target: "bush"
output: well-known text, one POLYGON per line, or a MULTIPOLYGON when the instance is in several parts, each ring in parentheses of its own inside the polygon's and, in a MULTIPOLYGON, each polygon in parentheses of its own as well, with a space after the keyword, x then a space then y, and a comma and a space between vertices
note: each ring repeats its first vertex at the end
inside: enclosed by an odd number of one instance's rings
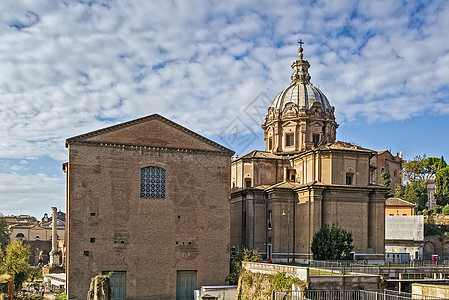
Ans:
POLYGON ((242 266, 242 261, 256 262, 260 261, 260 257, 257 250, 253 249, 244 248, 242 249, 238 247, 236 249, 231 252, 231 271, 227 278, 229 280, 230 284, 237 284, 241 272, 242 266))
POLYGON ((434 212, 440 214, 438 213, 442 213, 442 211, 443 207, 441 206, 437 206, 435 207, 434 208, 434 212))
POLYGON ((442 213, 445 215, 449 215, 449 205, 447 205, 442 208, 442 213))
POLYGON ((352 244, 353 239, 351 233, 333 224, 331 228, 328 224, 324 224, 318 232, 314 235, 311 246, 311 250, 313 254, 313 260, 347 260, 352 259, 351 252, 354 247, 352 244))
POLYGON ((423 215, 423 212, 422 211, 418 211, 417 214, 418 215, 423 215))

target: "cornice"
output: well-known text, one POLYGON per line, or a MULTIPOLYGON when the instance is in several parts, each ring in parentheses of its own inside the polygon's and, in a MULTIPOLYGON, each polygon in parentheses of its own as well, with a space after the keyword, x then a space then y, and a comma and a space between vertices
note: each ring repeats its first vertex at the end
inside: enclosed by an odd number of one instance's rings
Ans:
POLYGON ((85 145, 97 147, 104 147, 124 149, 128 150, 161 151, 169 152, 190 153, 200 153, 212 155, 231 156, 233 155, 233 152, 223 151, 203 150, 193 149, 166 147, 151 146, 129 144, 111 143, 100 142, 92 141, 74 140, 70 142, 70 145, 85 145))
POLYGON ((158 114, 152 114, 147 116, 133 120, 111 126, 90 132, 69 138, 66 140, 65 145, 67 148, 70 143, 74 143, 75 141, 79 141, 83 139, 100 135, 109 132, 132 126, 138 124, 151 120, 158 120, 165 123, 198 139, 222 150, 221 152, 229 152, 231 156, 235 152, 201 135, 162 116, 158 114))

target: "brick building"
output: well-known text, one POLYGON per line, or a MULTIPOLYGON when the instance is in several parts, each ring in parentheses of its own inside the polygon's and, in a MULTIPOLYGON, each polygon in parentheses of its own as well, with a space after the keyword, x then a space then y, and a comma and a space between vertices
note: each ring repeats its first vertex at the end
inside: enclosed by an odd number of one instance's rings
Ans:
POLYGON ((112 272, 113 294, 116 299, 188 299, 199 286, 225 284, 225 279, 229 271, 230 206, 229 202, 230 158, 233 152, 159 115, 155 114, 146 117, 67 139, 69 158, 65 168, 67 175, 67 286, 70 299, 86 299, 91 277, 101 273, 112 272))
POLYGON ((378 152, 371 158, 370 165, 370 179, 371 183, 380 185, 382 180, 382 173, 389 173, 391 182, 390 181, 390 186, 393 194, 395 193, 397 184, 402 184, 402 178, 401 174, 402 168, 402 153, 397 153, 393 156, 389 150, 383 150, 378 152))

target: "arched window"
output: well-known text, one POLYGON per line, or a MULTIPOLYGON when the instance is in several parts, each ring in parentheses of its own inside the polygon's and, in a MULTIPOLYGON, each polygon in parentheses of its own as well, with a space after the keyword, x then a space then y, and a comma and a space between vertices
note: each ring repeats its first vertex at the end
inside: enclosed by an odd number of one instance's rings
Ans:
POLYGON ((166 175, 166 171, 164 169, 157 167, 146 167, 141 169, 141 178, 140 197, 147 198, 165 198, 166 175))
POLYGON ((36 236, 35 237, 36 242, 37 241, 41 239, 39 235, 38 235, 36 236))
POLYGON ((354 174, 352 173, 346 173, 346 185, 351 185, 353 184, 353 180, 354 174))
POLYGON ((15 237, 18 239, 22 240, 26 239, 25 235, 23 233, 19 232, 20 233, 17 233, 15 237))
MULTIPOLYGON (((61 239, 60 238, 59 234, 57 234, 57 240, 61 239)), ((52 235, 50 235, 50 239, 52 239, 52 235)))

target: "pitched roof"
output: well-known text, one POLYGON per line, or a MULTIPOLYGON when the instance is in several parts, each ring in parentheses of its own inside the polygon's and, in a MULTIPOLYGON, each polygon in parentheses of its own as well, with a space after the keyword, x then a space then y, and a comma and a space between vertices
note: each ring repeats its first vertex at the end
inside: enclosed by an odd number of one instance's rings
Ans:
POLYGON ((373 152, 375 151, 365 148, 361 147, 357 145, 345 142, 339 141, 335 141, 334 143, 323 145, 318 147, 318 149, 333 149, 352 150, 357 150, 362 151, 373 152))
POLYGON ((80 143, 93 144, 104 146, 120 146, 118 147, 128 146, 147 147, 161 149, 172 149, 198 151, 217 152, 232 156, 233 151, 174 122, 158 114, 153 114, 144 117, 115 125, 72 137, 66 140, 66 148, 70 144, 80 143), (171 132, 166 134, 160 132, 168 127, 163 126, 166 125, 171 128, 171 132))
POLYGON ((395 198, 394 197, 386 199, 386 205, 391 206, 404 206, 415 207, 415 205, 414 204, 399 198, 395 198))
POLYGON ((277 155, 270 152, 262 151, 258 150, 254 150, 250 152, 240 157, 239 157, 235 159, 248 158, 261 158, 278 159, 282 159, 283 157, 284 156, 277 155))

